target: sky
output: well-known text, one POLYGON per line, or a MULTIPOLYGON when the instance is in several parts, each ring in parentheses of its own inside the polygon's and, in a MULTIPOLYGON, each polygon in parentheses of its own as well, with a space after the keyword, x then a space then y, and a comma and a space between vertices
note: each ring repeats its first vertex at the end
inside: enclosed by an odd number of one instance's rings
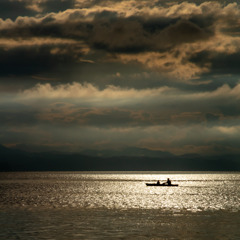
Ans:
POLYGON ((43 151, 54 150, 68 152, 76 152, 88 149, 122 149, 130 147, 146 148, 152 150, 166 151, 178 155, 192 153, 213 155, 218 154, 240 154, 240 1, 206 1, 124 0, 1 0, 0 5, 0 143, 9 147, 15 147, 31 151, 43 151))

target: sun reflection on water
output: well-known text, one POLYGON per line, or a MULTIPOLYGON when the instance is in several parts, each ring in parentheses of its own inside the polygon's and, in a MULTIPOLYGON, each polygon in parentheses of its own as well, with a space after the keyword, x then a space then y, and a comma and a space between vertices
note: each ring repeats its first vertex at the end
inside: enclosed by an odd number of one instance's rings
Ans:
POLYGON ((240 210, 240 193, 239 188, 240 174, 208 174, 204 173, 196 174, 172 173, 133 174, 104 173, 100 174, 92 173, 20 173, 16 175, 9 174, 0 179, 1 191, 0 207, 13 206, 19 207, 72 208, 84 208, 88 209, 93 208, 122 209, 161 209, 170 210, 175 212, 182 211, 225 210, 240 210), (177 187, 146 187, 145 182, 165 181, 168 177, 175 183, 180 185, 177 187))

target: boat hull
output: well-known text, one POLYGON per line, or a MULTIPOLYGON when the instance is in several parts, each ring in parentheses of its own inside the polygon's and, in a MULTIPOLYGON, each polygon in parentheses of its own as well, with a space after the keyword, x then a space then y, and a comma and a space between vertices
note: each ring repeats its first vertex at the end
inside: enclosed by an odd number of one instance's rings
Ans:
POLYGON ((154 186, 167 187, 175 187, 179 185, 177 184, 170 184, 172 185, 162 184, 150 183, 146 183, 146 186, 154 186))

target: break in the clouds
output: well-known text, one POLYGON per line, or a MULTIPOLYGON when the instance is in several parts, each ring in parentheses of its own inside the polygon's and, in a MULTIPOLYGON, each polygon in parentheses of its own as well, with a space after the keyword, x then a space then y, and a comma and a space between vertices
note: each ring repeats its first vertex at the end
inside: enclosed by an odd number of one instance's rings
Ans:
POLYGON ((56 1, 48 0, 31 1, 27 0, 3 0, 0 4, 0 83, 1 101, 0 105, 1 125, 0 143, 13 146, 20 144, 60 148, 68 150, 103 148, 118 148, 133 146, 164 150, 175 153, 195 152, 218 153, 220 148, 225 152, 238 152, 239 136, 239 123, 240 69, 238 65, 240 58, 240 9, 237 1, 155 1, 67 0, 56 1))

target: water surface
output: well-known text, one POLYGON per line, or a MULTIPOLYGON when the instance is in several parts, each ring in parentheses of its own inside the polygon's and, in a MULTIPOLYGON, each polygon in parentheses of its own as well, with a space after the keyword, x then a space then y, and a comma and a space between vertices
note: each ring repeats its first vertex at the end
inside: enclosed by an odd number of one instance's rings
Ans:
POLYGON ((121 173, 111 172, 104 173, 80 172, 33 172, 31 173, 0 173, 0 227, 5 230, 0 232, 0 239, 138 239, 209 239, 209 235, 213 239, 240 239, 240 232, 239 228, 240 220, 239 214, 240 206, 240 173, 206 173, 164 172, 121 173), (175 183, 180 185, 177 187, 146 187, 145 182, 165 181, 169 177, 175 183))

